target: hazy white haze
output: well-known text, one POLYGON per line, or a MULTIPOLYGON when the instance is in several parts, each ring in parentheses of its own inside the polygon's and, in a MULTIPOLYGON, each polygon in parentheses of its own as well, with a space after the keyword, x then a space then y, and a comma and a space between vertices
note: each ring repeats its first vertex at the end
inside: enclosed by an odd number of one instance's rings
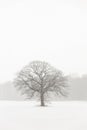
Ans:
POLYGON ((25 65, 34 60, 42 60, 46 61, 50 63, 57 68, 62 70, 66 74, 71 74, 73 73, 78 74, 82 74, 87 73, 87 62, 86 58, 87 54, 87 1, 85 0, 36 0, 38 1, 32 0, 0 0, 0 83, 5 81, 12 80, 17 72, 25 65))

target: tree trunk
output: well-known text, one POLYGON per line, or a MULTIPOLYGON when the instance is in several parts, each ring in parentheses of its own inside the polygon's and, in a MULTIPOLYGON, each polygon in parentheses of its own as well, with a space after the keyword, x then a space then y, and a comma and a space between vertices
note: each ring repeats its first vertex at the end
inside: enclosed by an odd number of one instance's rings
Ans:
POLYGON ((44 99, 44 94, 41 94, 41 106, 45 106, 44 99))

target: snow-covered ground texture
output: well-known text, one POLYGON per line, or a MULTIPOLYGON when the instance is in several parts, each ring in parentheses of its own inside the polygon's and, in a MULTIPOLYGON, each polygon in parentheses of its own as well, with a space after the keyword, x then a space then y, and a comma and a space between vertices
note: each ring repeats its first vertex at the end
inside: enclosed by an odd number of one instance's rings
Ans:
POLYGON ((0 130, 87 130, 87 102, 73 101, 62 101, 54 102, 45 107, 40 107, 37 102, 17 101, 19 102, 13 101, 0 101, 0 130))

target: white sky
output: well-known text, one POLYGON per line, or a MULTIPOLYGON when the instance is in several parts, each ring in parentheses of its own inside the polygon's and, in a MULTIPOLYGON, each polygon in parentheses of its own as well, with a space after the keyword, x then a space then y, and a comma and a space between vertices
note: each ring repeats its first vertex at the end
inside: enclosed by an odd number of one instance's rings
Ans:
POLYGON ((57 68, 62 70, 66 74, 75 73, 82 74, 86 74, 87 72, 87 1, 85 0, 0 0, 0 82, 2 82, 13 79, 17 71, 18 72, 25 65, 34 60, 40 60, 49 62, 51 64, 57 68))

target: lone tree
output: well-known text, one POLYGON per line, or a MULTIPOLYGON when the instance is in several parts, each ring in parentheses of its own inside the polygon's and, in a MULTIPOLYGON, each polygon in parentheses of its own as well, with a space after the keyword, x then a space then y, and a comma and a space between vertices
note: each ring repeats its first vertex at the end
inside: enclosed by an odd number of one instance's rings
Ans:
POLYGON ((56 69, 47 63, 46 62, 38 61, 34 61, 32 62, 28 65, 23 68, 18 74, 14 82, 15 83, 15 87, 16 87, 20 90, 21 88, 22 94, 25 94, 30 100, 30 98, 34 98, 38 97, 39 101, 40 99, 41 105, 41 106, 45 106, 45 102, 48 98, 48 96, 52 93, 56 93, 54 94, 59 95, 66 96, 66 92, 65 89, 67 86, 67 80, 66 76, 64 76, 62 72, 56 69))

